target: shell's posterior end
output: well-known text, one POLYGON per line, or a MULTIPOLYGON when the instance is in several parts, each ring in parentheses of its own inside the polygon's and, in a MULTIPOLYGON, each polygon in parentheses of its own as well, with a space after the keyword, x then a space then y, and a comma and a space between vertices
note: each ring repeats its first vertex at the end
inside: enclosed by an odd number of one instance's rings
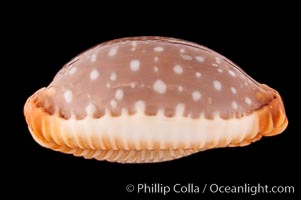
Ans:
POLYGON ((267 105, 265 106, 261 109, 257 111, 257 113, 259 121, 259 132, 258 134, 265 136, 273 136, 282 133, 286 128, 288 124, 288 120, 286 116, 285 110, 282 98, 281 97, 278 92, 263 84, 262 86, 263 88, 268 90, 272 90, 274 94, 273 100, 267 105))

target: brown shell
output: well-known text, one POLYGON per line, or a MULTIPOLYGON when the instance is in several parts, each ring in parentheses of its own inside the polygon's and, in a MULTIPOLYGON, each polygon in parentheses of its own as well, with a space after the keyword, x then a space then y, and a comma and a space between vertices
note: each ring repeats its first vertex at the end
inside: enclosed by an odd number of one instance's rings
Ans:
MULTIPOLYGON (((84 52, 72 60, 63 67, 48 87, 38 92, 29 99, 25 106, 25 115, 32 134, 44 134, 49 132, 45 123, 41 125, 41 120, 47 116, 54 118, 60 118, 64 120, 83 120, 89 117, 96 120, 100 120, 108 115, 114 118, 123 118, 135 115, 141 110, 146 118, 170 120, 170 126, 176 126, 177 122, 172 120, 179 116, 185 119, 198 120, 202 121, 219 119, 226 120, 242 120, 246 117, 256 115, 254 130, 249 131, 253 138, 240 138, 238 142, 229 141, 216 145, 189 150, 190 153, 181 153, 178 157, 209 148, 221 146, 234 146, 256 140, 263 134, 272 135, 282 132, 287 125, 287 121, 282 101, 278 93, 274 90, 258 83, 251 78, 239 67, 223 56, 203 46, 193 43, 173 38, 155 37, 134 37, 115 40, 103 43, 84 52), (39 118, 35 119, 33 113, 38 113, 39 118), (40 124, 39 129, 35 123, 40 124)), ((50 136, 47 142, 42 142, 44 146, 54 148, 50 136)), ((135 161, 122 160, 122 162, 152 162, 144 159, 141 160, 141 156, 135 161)), ((170 160, 169 155, 154 161, 170 160)), ((174 147, 173 152, 180 151, 182 147, 174 147)), ((132 147, 133 153, 135 158, 135 147, 132 147)), ((125 150, 116 148, 117 151, 125 150)), ((58 146, 64 146, 63 142, 58 146)), ((158 151, 164 150, 158 147, 158 151)), ((201 133, 205 135, 212 133, 201 133)), ((82 135, 84 133, 74 133, 82 135)), ((117 136, 113 139, 118 140, 117 136)), ((43 140, 40 136, 39 140, 43 140)))

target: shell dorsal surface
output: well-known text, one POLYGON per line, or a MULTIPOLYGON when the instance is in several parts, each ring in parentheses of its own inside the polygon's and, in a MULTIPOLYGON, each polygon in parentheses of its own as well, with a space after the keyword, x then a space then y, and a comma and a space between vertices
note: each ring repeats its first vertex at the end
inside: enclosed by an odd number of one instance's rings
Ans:
POLYGON ((273 98, 273 92, 262 88, 257 82, 252 79, 240 68, 223 56, 205 47, 189 42, 176 39, 152 37, 141 38, 137 37, 115 40, 97 46, 83 53, 67 64, 58 74, 49 86, 56 93, 49 100, 51 104, 55 104, 61 115, 68 119, 72 112, 78 119, 87 116, 87 108, 93 104, 95 117, 100 117, 109 111, 115 116, 121 115, 124 110, 131 114, 137 112, 137 104, 143 107, 146 115, 155 115, 159 112, 163 112, 167 116, 171 117, 176 115, 177 109, 182 111, 184 116, 195 118, 202 116, 212 118, 217 115, 223 118, 241 117, 247 115, 269 103, 273 98))

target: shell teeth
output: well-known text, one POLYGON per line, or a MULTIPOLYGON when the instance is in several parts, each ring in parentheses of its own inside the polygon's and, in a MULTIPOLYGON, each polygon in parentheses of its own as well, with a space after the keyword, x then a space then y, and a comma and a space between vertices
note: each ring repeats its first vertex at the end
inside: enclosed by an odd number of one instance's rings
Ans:
MULTIPOLYGON (((160 162, 170 160, 189 155, 204 149, 217 147, 225 145, 228 138, 222 138, 224 132, 217 129, 217 135, 211 138, 205 134, 203 136, 195 138, 186 134, 184 136, 180 141, 177 137, 171 139, 165 136, 157 138, 159 142, 153 142, 153 138, 149 137, 143 138, 137 137, 133 140, 124 137, 124 141, 116 140, 116 135, 114 131, 105 130, 114 134, 104 134, 107 132, 98 132, 99 126, 93 126, 95 122, 99 125, 98 121, 103 119, 84 119, 79 121, 73 118, 67 120, 63 119, 59 120, 55 119, 55 115, 51 118, 46 118, 40 121, 41 125, 36 128, 41 127, 41 132, 50 139, 48 143, 45 146, 61 152, 70 153, 76 156, 82 156, 88 159, 93 158, 115 162, 131 163, 132 162, 138 163, 145 162, 160 162), (120 148, 120 146, 128 147, 128 150, 124 148, 120 148), (85 124, 83 125, 85 126, 77 124, 79 123, 85 124), (88 120, 88 124, 84 121, 88 120), (93 125, 92 126, 84 127, 89 125, 93 125), (135 148, 130 149, 131 146, 135 148)), ((201 132, 208 129, 202 129, 196 128, 195 123, 194 127, 186 129, 181 126, 179 131, 176 127, 174 134, 183 135, 183 130, 186 130, 190 132, 201 132)), ((212 121, 213 125, 220 122, 216 121, 212 121)), ((241 138, 239 138, 237 142, 240 142, 241 138)), ((164 133, 165 129, 162 130, 164 133)))

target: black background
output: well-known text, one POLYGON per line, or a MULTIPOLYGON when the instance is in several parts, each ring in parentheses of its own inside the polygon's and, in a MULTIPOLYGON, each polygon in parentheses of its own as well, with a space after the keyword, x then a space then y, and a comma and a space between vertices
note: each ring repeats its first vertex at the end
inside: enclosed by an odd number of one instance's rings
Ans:
MULTIPOLYGON (((60 11, 60 16, 54 9, 49 13, 39 9, 29 13, 22 13, 20 19, 9 23, 9 35, 6 39, 9 43, 9 56, 10 64, 8 68, 10 74, 17 74, 6 96, 10 96, 8 105, 9 121, 9 140, 4 140, 5 157, 8 156, 7 166, 8 186, 15 189, 10 195, 14 196, 27 185, 30 189, 21 193, 25 196, 42 197, 37 191, 48 197, 75 197, 83 195, 97 199, 107 199, 106 194, 115 197, 121 194, 124 198, 135 199, 143 199, 148 195, 126 192, 125 188, 126 184, 151 183, 159 183, 168 185, 193 183, 199 185, 216 183, 222 185, 262 184, 275 185, 295 185, 295 193, 298 193, 300 163, 296 162, 301 159, 298 150, 298 104, 294 102, 296 90, 300 85, 295 69, 300 65, 300 56, 294 54, 297 44, 294 13, 281 6, 276 9, 257 7, 248 12, 242 9, 221 12, 214 7, 210 7, 211 15, 193 11, 184 13, 179 10, 167 10, 158 6, 155 12, 133 9, 120 14, 117 10, 102 9, 85 15, 77 10, 60 11), (23 116, 23 107, 27 98, 40 88, 48 85, 61 67, 79 53, 99 43, 112 39, 130 36, 152 35, 174 37, 192 41, 208 47, 226 56, 243 68, 251 77, 276 89, 283 97, 290 125, 282 134, 269 138, 265 138, 249 146, 241 148, 224 148, 210 150, 169 162, 153 164, 120 164, 84 159, 46 149, 38 145, 31 137, 23 116), (290 12, 289 16, 282 12, 290 12)), ((211 194, 208 190, 207 194, 185 194, 173 195, 177 199, 222 199, 223 197, 261 199, 291 199, 298 194, 283 194, 263 195, 211 194)), ((154 198, 163 199, 172 195, 165 197, 161 194, 155 194, 154 198)))

